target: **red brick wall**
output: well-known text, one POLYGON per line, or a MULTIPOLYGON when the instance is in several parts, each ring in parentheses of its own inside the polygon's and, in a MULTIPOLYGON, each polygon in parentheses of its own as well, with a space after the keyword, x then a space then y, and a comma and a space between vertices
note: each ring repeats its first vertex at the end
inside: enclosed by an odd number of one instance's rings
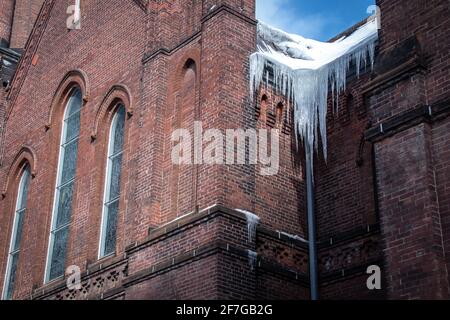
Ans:
MULTIPOLYGON (((264 225, 297 234, 303 234, 304 222, 298 210, 304 203, 296 198, 303 193, 299 187, 292 191, 289 203, 281 201, 282 188, 293 188, 297 181, 290 161, 286 161, 284 171, 289 173, 275 196, 277 200, 263 205, 261 198, 269 191, 270 178, 261 180, 256 184, 255 169, 248 166, 174 166, 171 160, 171 135, 173 130, 184 127, 192 132, 194 119, 203 121, 204 129, 213 128, 223 129, 252 128, 255 124, 255 110, 249 107, 248 84, 248 57, 255 45, 254 1, 239 1, 205 2, 200 6, 184 1, 159 4, 150 3, 147 15, 134 1, 105 1, 83 4, 81 30, 66 30, 66 3, 55 2, 46 28, 20 91, 9 113, 4 142, 4 163, 0 171, 0 181, 3 187, 14 159, 22 146, 29 146, 35 155, 36 175, 30 186, 28 214, 24 234, 16 297, 29 297, 33 288, 42 287, 54 193, 58 153, 65 88, 59 88, 65 76, 72 70, 81 70, 70 77, 82 83, 86 101, 81 116, 81 133, 67 265, 78 265, 84 271, 97 261, 99 230, 103 193, 109 105, 111 88, 119 84, 130 93, 128 111, 133 114, 127 121, 117 250, 119 255, 131 244, 145 240, 150 227, 157 227, 195 209, 217 204, 259 212, 264 225), (255 201, 255 190, 259 190, 261 200, 255 201)), ((206 271, 198 271, 199 277, 212 277, 219 288, 212 292, 222 298, 254 297, 256 281, 245 273, 253 274, 248 258, 247 248, 255 249, 255 244, 248 243, 246 222, 241 220, 238 232, 230 225, 220 236, 244 251, 243 256, 223 258, 216 268, 225 268, 223 277, 215 277, 206 271), (236 284, 245 280, 247 284, 239 288, 236 284)), ((200 234, 185 231, 184 241, 167 243, 168 247, 157 252, 167 258, 201 244, 200 234)), ((12 213, 7 204, 13 200, 16 185, 12 184, 1 204, 1 225, 9 226, 12 222, 12 213)), ((6 257, 9 234, 5 231, 0 239, 0 250, 6 257)), ((159 262, 148 258, 138 269, 130 258, 131 273, 159 262)), ((285 157, 290 153, 290 136, 285 135, 285 157)), ((2 257, 1 274, 7 263, 2 257)), ((186 267, 190 274, 196 265, 186 267)), ((19 90, 14 86, 12 96, 19 90)), ((185 289, 180 282, 180 292, 185 289)), ((187 291, 182 296, 191 297, 187 291)), ((20 78, 25 69, 18 72, 20 78)))
POLYGON ((150 279, 148 281, 140 283, 130 288, 126 293, 126 299, 131 300, 195 300, 201 298, 207 300, 223 299, 223 296, 219 295, 218 288, 217 288, 219 257, 215 256, 211 256, 203 260, 187 265, 175 270, 150 279), (207 273, 208 277, 204 277, 207 273))
POLYGON ((252 299, 256 298, 263 299, 306 299, 310 293, 305 281, 304 269, 291 264, 300 258, 304 266, 305 249, 290 239, 274 237, 264 229, 258 228, 258 241, 254 238, 250 239, 245 216, 241 213, 221 207, 216 207, 209 210, 187 216, 152 231, 145 240, 127 248, 126 254, 104 262, 97 262, 88 266, 88 272, 83 273, 81 282, 82 290, 69 292, 62 280, 34 291, 33 299, 89 299, 101 297, 108 299, 252 299), (269 251, 273 248, 277 248, 283 256, 278 265, 269 251), (249 253, 248 248, 258 251, 254 260, 249 253))
MULTIPOLYGON (((15 0, 14 15, 12 22, 10 48, 24 48, 27 40, 31 32, 38 14, 42 5, 45 0, 15 0)), ((66 7, 69 5, 67 3, 66 7)))
POLYGON ((262 272, 261 274, 258 274, 258 284, 257 299, 262 300, 300 300, 302 301, 310 299, 309 290, 295 283, 296 281, 292 279, 288 279, 271 274, 262 272))
MULTIPOLYGON (((66 30, 67 3, 56 1, 47 26, 17 98, 10 101, 0 168, 0 188, 11 182, 4 199, 0 199, 0 281, 2 285, 9 241, 12 212, 17 177, 8 175, 20 150, 26 145, 28 157, 34 157, 35 177, 30 186, 29 207, 24 227, 16 297, 28 299, 33 290, 38 298, 74 298, 65 290, 63 281, 42 288, 55 183, 62 110, 58 98, 65 95, 57 89, 69 71, 81 69, 73 79, 84 77, 86 102, 83 109, 73 216, 67 265, 76 264, 86 271, 98 286, 95 290, 77 297, 94 297, 107 292, 109 297, 142 298, 309 298, 306 244, 279 232, 286 232, 307 238, 307 227, 301 154, 296 154, 293 136, 277 108, 283 99, 270 92, 262 92, 256 104, 251 105, 248 94, 248 56, 255 48, 254 0, 224 0, 149 2, 147 14, 135 1, 102 0, 86 3, 82 9, 82 30, 66 30), (260 176, 258 166, 175 166, 171 160, 171 134, 174 129, 185 128, 192 132, 195 119, 203 121, 204 129, 281 128, 280 174, 270 177, 260 176), (110 101, 107 95, 119 83, 129 94, 128 110, 117 255, 116 260, 97 261, 110 101), (198 208, 205 208, 214 204, 256 212, 262 219, 255 242, 249 241, 245 217, 223 208, 204 215, 197 221, 173 220, 198 208), (250 263, 248 249, 258 253, 256 265, 250 263), (196 255, 200 249, 209 253, 197 259, 196 255), (267 101, 261 102, 262 94, 267 94, 267 101)), ((323 298, 448 298, 447 272, 450 230, 448 119, 443 114, 435 122, 416 124, 369 139, 366 130, 424 104, 433 104, 448 97, 449 8, 445 1, 380 1, 383 28, 375 73, 350 82, 347 94, 341 97, 340 112, 329 119, 329 159, 326 164, 320 156, 316 162, 316 200, 323 298), (382 264, 384 280, 382 292, 367 292, 364 270, 369 264, 382 264), (403 47, 404 40, 414 34, 421 48, 414 48, 423 59, 395 54, 400 62, 392 64, 391 50, 403 47), (406 72, 394 68, 409 63, 414 65, 406 72), (372 163, 372 142, 374 146, 376 162, 372 163)), ((18 81, 27 69, 19 69, 10 97, 15 97, 18 81)))
POLYGON ((445 119, 438 122, 432 128, 434 160, 435 171, 436 175, 437 197, 439 201, 439 205, 441 224, 443 235, 443 244, 445 252, 445 256, 447 267, 447 271, 450 266, 450 185, 450 179, 449 170, 450 166, 449 155, 450 150, 449 148, 450 144, 448 142, 450 138, 450 119, 445 119))
POLYGON ((317 158, 315 171, 316 195, 316 204, 319 241, 329 241, 330 237, 377 223, 375 208, 372 162, 372 152, 370 143, 364 143, 363 137, 370 121, 367 117, 367 111, 362 92, 362 86, 369 80, 370 68, 367 73, 349 81, 347 92, 340 95, 338 109, 333 111, 329 102, 328 127, 328 158, 326 163, 321 151, 317 158))
MULTIPOLYGON (((2 136, 4 124, 4 119, 6 107, 6 97, 5 99, 6 94, 3 88, 1 89, 0 90, 0 130, 0 137, 2 136)), ((0 145, 3 141, 4 140, 0 140, 0 145)))
MULTIPOLYGON (((448 176, 443 171, 449 164, 442 141, 447 137, 441 130, 448 120, 435 123, 426 124, 418 117, 415 122, 410 121, 375 140, 376 163, 385 260, 385 271, 389 298, 415 299, 419 298, 436 299, 445 299, 449 297, 449 286, 445 256, 448 249, 444 240, 448 238, 445 188, 448 183, 448 176)), ((449 29, 449 7, 447 1, 383 1, 379 0, 382 13, 382 29, 380 43, 380 57, 377 68, 383 69, 383 63, 389 65, 391 60, 398 59, 398 63, 391 66, 397 73, 392 74, 392 69, 379 72, 372 82, 377 89, 368 92, 370 116, 374 124, 386 123, 389 119, 403 121, 407 112, 426 105, 434 106, 438 102, 449 98, 448 91, 448 54, 449 42, 445 34, 449 29), (406 44, 405 40, 413 36, 417 39, 415 52, 416 56, 407 57, 411 52, 394 51, 406 44), (401 68, 409 64, 411 68, 406 72, 401 68), (391 70, 391 77, 385 77, 391 70)))
POLYGON ((261 175, 262 164, 257 166, 255 184, 253 191, 256 195, 255 212, 262 217, 263 223, 278 231, 305 237, 307 232, 305 192, 305 185, 303 175, 302 155, 298 152, 297 145, 293 129, 292 111, 284 98, 269 89, 262 89, 253 107, 256 107, 255 116, 257 129, 278 130, 279 140, 279 169, 277 174, 267 176, 261 175))
POLYGON ((436 184, 432 164, 430 129, 428 125, 419 125, 384 141, 376 146, 378 174, 380 189, 380 209, 382 213, 382 220, 387 269, 385 271, 388 276, 388 289, 391 297, 412 299, 423 298, 448 298, 448 283, 443 249, 442 233, 438 200, 436 196, 436 184))
POLYGON ((385 291, 371 291, 367 289, 366 284, 367 279, 367 275, 363 273, 362 275, 360 274, 353 276, 345 277, 343 280, 326 283, 323 287, 321 291, 321 299, 328 300, 356 300, 354 299, 363 300, 382 300, 386 299, 385 291))
MULTIPOLYGON (((206 120, 205 130, 210 128, 221 129, 237 129, 253 127, 254 113, 247 107, 249 102, 248 85, 248 56, 255 50, 256 36, 256 26, 251 22, 227 11, 224 11, 204 22, 202 34, 202 56, 201 60, 202 72, 202 92, 200 105, 201 113, 201 118, 206 120)), ((231 208, 239 208, 254 211, 252 184, 254 184, 254 167, 234 165, 235 166, 202 166, 199 170, 198 203, 201 208, 215 203, 222 204, 231 208)), ((246 5, 253 1, 239 2, 246 5)), ((255 17, 253 12, 250 17, 255 17)))
MULTIPOLYGON (((141 61, 145 46, 145 12, 132 1, 106 1, 90 2, 84 8, 82 30, 69 32, 66 27, 66 4, 62 1, 56 1, 45 33, 35 56, 38 64, 31 66, 14 107, 9 117, 5 134, 4 161, 0 175, 2 189, 13 160, 24 145, 31 147, 36 153, 37 176, 31 183, 29 194, 29 207, 22 240, 22 254, 16 295, 23 296, 29 294, 33 286, 42 287, 54 192, 60 133, 61 108, 57 108, 49 130, 45 129, 49 119, 50 107, 58 87, 67 73, 72 70, 81 69, 86 73, 90 93, 81 117, 82 128, 79 146, 79 154, 71 233, 67 265, 75 264, 84 268, 87 261, 94 262, 97 257, 104 175, 106 160, 104 156, 106 137, 100 134, 97 140, 92 143, 91 134, 98 109, 109 90, 116 84, 123 84, 130 89, 133 107, 137 109, 140 103, 141 61)), ((138 125, 139 113, 127 122, 122 189, 118 251, 122 253, 126 245, 134 240, 134 234, 124 229, 135 213, 125 215, 127 204, 132 195, 128 190, 132 180, 128 173, 130 156, 134 146, 131 134, 138 125)), ((5 207, 5 201, 1 201, 1 225, 9 226, 12 222, 12 212, 5 207)), ((0 248, 2 257, 6 257, 9 235, 2 233, 0 248)), ((0 267, 3 281, 6 260, 2 258, 0 267)))
POLYGON ((9 43, 11 34, 11 28, 13 19, 14 1, 12 0, 1 1, 3 2, 0 5, 0 45, 9 43))

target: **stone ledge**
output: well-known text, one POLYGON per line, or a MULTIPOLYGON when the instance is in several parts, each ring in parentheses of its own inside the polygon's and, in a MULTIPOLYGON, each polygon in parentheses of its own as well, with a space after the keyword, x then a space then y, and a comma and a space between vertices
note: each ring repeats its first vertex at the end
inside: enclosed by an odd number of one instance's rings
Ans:
POLYGON ((408 129, 424 122, 433 122, 449 115, 450 113, 450 98, 428 106, 423 105, 411 110, 405 112, 391 118, 370 129, 365 132, 365 140, 372 142, 378 142, 397 133, 408 129))
MULTIPOLYGON (((169 56, 183 47, 187 45, 195 40, 200 37, 203 31, 199 30, 180 42, 180 43, 171 48, 159 48, 151 52, 144 54, 142 61, 143 64, 145 64, 159 55, 169 56)), ((201 21, 202 24, 206 22, 215 16, 222 12, 226 12, 231 14, 253 25, 257 25, 257 21, 246 16, 225 4, 223 4, 218 7, 209 13, 204 16, 201 21)))
POLYGON ((208 13, 203 17, 201 21, 202 23, 203 24, 215 16, 221 13, 222 12, 226 12, 231 14, 252 25, 256 26, 258 21, 247 16, 226 4, 221 4, 213 10, 208 13))
POLYGON ((299 272, 286 268, 280 264, 270 259, 263 257, 259 257, 257 265, 262 271, 276 275, 289 280, 298 282, 302 285, 308 287, 310 284, 310 280, 308 275, 304 273, 299 272))
POLYGON ((124 280, 123 285, 124 287, 128 287, 155 277, 181 267, 187 264, 204 259, 212 255, 220 253, 226 253, 248 259, 248 251, 226 243, 221 241, 215 241, 193 250, 181 254, 173 258, 169 258, 164 261, 131 275, 124 280))
POLYGON ((121 254, 123 255, 115 256, 111 256, 101 260, 95 262, 91 264, 88 264, 87 271, 82 274, 82 278, 84 276, 92 275, 97 273, 102 272, 115 267, 125 262, 126 262, 127 258, 125 254, 121 254))
POLYGON ((263 237, 266 237, 272 240, 273 240, 289 245, 298 249, 307 250, 308 248, 308 244, 302 241, 288 236, 279 231, 275 231, 264 226, 258 226, 257 229, 257 234, 263 237))
MULTIPOLYGON (((81 282, 89 280, 97 275, 102 274, 117 267, 121 265, 126 265, 128 261, 125 255, 109 258, 99 261, 93 264, 89 265, 86 271, 82 272, 81 277, 81 282)), ((64 276, 35 290, 34 290, 31 296, 31 300, 39 300, 60 292, 66 290, 66 284, 67 278, 64 276)))
POLYGON ((187 228, 191 228, 219 217, 225 217, 243 222, 247 222, 245 215, 237 211, 218 205, 216 206, 199 212, 184 216, 156 229, 149 231, 149 236, 144 241, 130 245, 126 249, 127 255, 131 254, 143 248, 148 247, 158 242, 165 240, 178 234, 187 228))
MULTIPOLYGON (((174 270, 193 262, 201 260, 216 254, 225 254, 245 259, 249 259, 249 251, 221 241, 216 241, 185 253, 179 255, 138 272, 128 277, 124 280, 123 285, 126 288, 174 270)), ((274 261, 264 257, 258 256, 255 262, 255 267, 267 272, 298 282, 306 286, 309 282, 308 278, 306 274, 289 269, 274 261)), ((119 289, 115 294, 120 291, 119 289)))
POLYGON ((319 250, 328 250, 356 240, 359 238, 371 236, 377 234, 379 234, 381 229, 379 224, 374 224, 366 227, 356 228, 352 230, 331 236, 325 237, 323 238, 329 238, 328 242, 322 241, 318 241, 318 246, 319 250))
POLYGON ((365 275, 368 267, 374 265, 383 266, 384 264, 383 259, 374 259, 362 264, 354 267, 326 273, 322 273, 320 276, 320 285, 323 286, 329 285, 329 284, 343 281, 356 276, 365 275))
POLYGON ((156 57, 157 56, 161 54, 167 56, 169 56, 180 49, 194 41, 201 36, 201 31, 198 31, 194 33, 194 34, 182 41, 171 49, 167 48, 159 48, 151 52, 145 54, 142 60, 142 63, 145 64, 156 57))

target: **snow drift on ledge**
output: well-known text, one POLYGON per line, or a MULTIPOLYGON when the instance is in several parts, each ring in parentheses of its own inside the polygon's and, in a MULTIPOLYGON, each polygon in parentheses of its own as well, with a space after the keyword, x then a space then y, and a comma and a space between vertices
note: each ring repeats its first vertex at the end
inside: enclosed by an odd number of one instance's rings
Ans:
POLYGON ((298 35, 290 34, 262 23, 258 23, 258 36, 257 51, 250 56, 250 85, 252 99, 262 84, 268 86, 268 81, 273 81, 274 88, 291 102, 294 109, 295 132, 305 144, 312 165, 313 154, 312 150, 318 150, 318 133, 320 132, 325 160, 327 156, 327 144, 326 127, 328 94, 330 89, 335 99, 346 87, 347 72, 353 63, 356 68, 357 77, 359 76, 361 69, 369 64, 373 69, 376 42, 378 38, 377 19, 372 19, 349 35, 331 43, 326 43, 304 38, 298 35), (270 68, 273 72, 273 79, 269 72, 270 68))

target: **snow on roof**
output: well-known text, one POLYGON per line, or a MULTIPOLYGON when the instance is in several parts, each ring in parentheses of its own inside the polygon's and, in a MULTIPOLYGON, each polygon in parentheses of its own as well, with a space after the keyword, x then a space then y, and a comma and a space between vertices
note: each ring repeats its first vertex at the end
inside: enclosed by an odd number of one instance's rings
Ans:
POLYGON ((258 25, 258 51, 260 54, 267 55, 269 59, 273 59, 294 69, 317 69, 368 43, 371 43, 378 38, 377 25, 376 21, 372 20, 359 28, 353 33, 334 42, 322 42, 305 38, 299 35, 287 33, 283 31, 260 22, 258 25))
MULTIPOLYGON (((332 42, 322 42, 287 33, 260 22, 258 28, 257 52, 250 56, 250 71, 251 91, 252 98, 262 84, 266 84, 273 79, 274 88, 293 103, 294 113, 295 131, 311 150, 318 148, 318 131, 320 131, 325 159, 327 154, 326 123, 329 89, 337 96, 346 88, 347 72, 353 62, 355 66, 358 77, 363 66, 367 66, 368 61, 373 68, 376 41, 378 37, 377 19, 372 19, 349 35, 332 42), (272 75, 268 72, 273 71, 272 75)), ((314 153, 310 152, 311 161, 314 153)))

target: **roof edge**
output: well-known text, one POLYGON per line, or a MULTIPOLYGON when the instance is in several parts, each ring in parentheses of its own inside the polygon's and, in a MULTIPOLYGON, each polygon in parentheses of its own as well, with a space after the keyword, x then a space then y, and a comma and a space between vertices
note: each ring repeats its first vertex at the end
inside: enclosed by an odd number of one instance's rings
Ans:
POLYGON ((327 41, 325 42, 330 42, 328 43, 334 42, 344 37, 346 37, 352 34, 353 33, 362 26, 368 23, 368 19, 364 19, 362 20, 350 27, 344 31, 335 36, 327 41))

